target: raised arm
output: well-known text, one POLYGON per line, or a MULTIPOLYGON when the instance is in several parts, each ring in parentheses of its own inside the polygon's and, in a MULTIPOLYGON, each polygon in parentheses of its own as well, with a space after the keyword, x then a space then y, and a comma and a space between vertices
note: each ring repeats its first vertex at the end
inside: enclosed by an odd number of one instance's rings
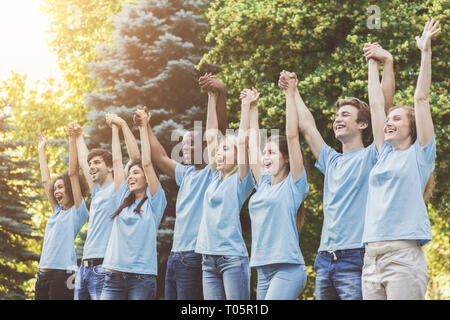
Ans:
POLYGON ((439 22, 433 19, 425 24, 423 32, 421 36, 416 38, 417 45, 421 52, 421 65, 414 97, 415 113, 417 136, 419 143, 422 147, 428 143, 434 134, 434 129, 429 102, 429 94, 431 82, 431 72, 432 74, 431 63, 432 54, 431 47, 431 38, 438 33, 442 29, 438 28, 439 22))
MULTIPOLYGON (((161 172, 169 176, 173 179, 175 179, 175 167, 179 163, 169 157, 168 156, 164 148, 154 134, 150 125, 148 122, 147 128, 148 136, 149 141, 151 150, 151 158, 152 162, 157 168, 161 172)), ((144 114, 141 111, 137 112, 135 111, 133 119, 136 125, 140 126, 143 120, 140 115, 144 114)), ((148 114, 148 108, 144 107, 143 111, 148 114)))
POLYGON ((218 146, 218 123, 216 111, 216 102, 217 96, 215 91, 208 91, 208 101, 206 129, 206 135, 208 155, 208 162, 211 168, 212 173, 214 173, 216 168, 216 153, 218 146))
POLYGON ((241 182, 247 174, 249 169, 248 158, 248 141, 249 117, 250 106, 253 100, 258 99, 254 95, 253 91, 248 89, 244 89, 241 93, 241 114, 240 125, 238 133, 237 144, 237 158, 241 182))
POLYGON ((368 75, 368 93, 370 109, 371 113, 372 127, 374 140, 377 150, 380 151, 384 140, 384 128, 386 116, 385 109, 385 101, 379 77, 379 66, 380 64, 378 60, 371 58, 368 61, 369 68, 368 75))
MULTIPOLYGON (((252 89, 255 98, 250 105, 249 120, 249 136, 248 151, 249 165, 255 179, 256 183, 259 183, 261 174, 262 166, 261 159, 260 136, 257 102, 260 94, 256 89, 252 89)), ((241 97, 246 93, 241 91, 241 97)))
POLYGON ((153 167, 152 162, 151 149, 148 132, 148 125, 150 118, 150 114, 143 110, 137 110, 136 112, 141 120, 139 127, 141 143, 142 160, 142 164, 147 183, 151 194, 153 196, 157 193, 159 185, 159 180, 153 167))
POLYGON ((199 84, 201 88, 206 91, 215 91, 217 94, 217 98, 216 111, 218 122, 218 128, 224 136, 226 134, 226 130, 228 126, 227 114, 226 105, 226 86, 222 82, 218 80, 211 73, 207 73, 199 78, 199 84))
MULTIPOLYGON (((312 114, 307 107, 296 88, 295 96, 295 100, 297 112, 298 120, 298 126, 300 131, 305 139, 311 150, 315 158, 318 159, 320 154, 321 149, 324 141, 316 126, 314 118, 312 114)), ((283 71, 280 75, 279 81, 278 83, 280 88, 284 90, 288 89, 289 85, 288 78, 288 74, 296 77, 295 73, 283 73, 283 71)))
POLYGON ((48 199, 53 211, 54 211, 57 203, 52 192, 52 185, 46 156, 45 149, 47 142, 46 137, 41 131, 38 135, 38 149, 40 169, 41 173, 41 177, 42 183, 48 199))
POLYGON ((298 125, 299 122, 297 112, 295 97, 297 90, 297 84, 298 82, 296 76, 292 75, 286 73, 288 77, 288 86, 287 90, 284 90, 286 98, 286 134, 287 138, 289 155, 290 171, 292 175, 294 181, 298 180, 301 176, 303 172, 304 168, 303 159, 299 140, 298 125))
POLYGON ((119 115, 111 114, 111 123, 115 125, 122 130, 128 154, 131 162, 133 161, 140 160, 141 156, 139 150, 136 140, 128 125, 125 120, 118 116, 119 115))
POLYGON ((125 173, 122 160, 122 153, 120 145, 119 129, 117 125, 112 124, 111 115, 107 113, 106 118, 107 123, 112 129, 112 149, 113 165, 114 179, 116 190, 118 190, 125 180, 125 173))
POLYGON ((381 85, 382 90, 384 98, 385 112, 386 116, 389 112, 390 108, 394 106, 395 82, 395 78, 393 66, 394 64, 393 56, 386 50, 381 47, 378 43, 366 43, 363 49, 366 58, 366 62, 370 59, 375 59, 379 61, 383 66, 383 71, 381 85))
POLYGON ((79 174, 78 160, 77 151, 76 138, 73 129, 75 124, 71 122, 68 126, 69 146, 69 168, 68 172, 71 184, 74 203, 77 210, 82 202, 83 198, 80 185, 79 174))
POLYGON ((89 165, 87 160, 88 158, 89 151, 88 149, 82 133, 82 127, 75 123, 72 126, 71 130, 75 136, 78 159, 78 163, 82 170, 84 176, 88 184, 90 192, 92 192, 94 187, 94 183, 89 173, 89 165))

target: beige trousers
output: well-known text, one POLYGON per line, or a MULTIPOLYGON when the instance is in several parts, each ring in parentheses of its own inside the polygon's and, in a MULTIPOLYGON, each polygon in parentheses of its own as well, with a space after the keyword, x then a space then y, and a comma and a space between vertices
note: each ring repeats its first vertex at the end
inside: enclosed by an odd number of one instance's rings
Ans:
POLYGON ((391 241, 380 247, 372 247, 368 246, 366 249, 362 274, 362 294, 364 300, 424 300, 426 293, 428 281, 428 271, 424 255, 421 247, 416 244, 411 245, 411 241, 391 241))

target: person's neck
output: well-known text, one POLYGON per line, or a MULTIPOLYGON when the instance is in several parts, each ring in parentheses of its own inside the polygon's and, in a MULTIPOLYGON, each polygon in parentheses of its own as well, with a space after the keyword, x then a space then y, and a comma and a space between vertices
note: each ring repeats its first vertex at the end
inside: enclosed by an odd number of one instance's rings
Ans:
POLYGON ((397 143, 393 143, 391 144, 392 148, 392 150, 396 151, 405 150, 406 150, 411 146, 412 142, 410 137, 407 138, 409 139, 405 139, 397 143))
POLYGON ((345 140, 347 141, 341 141, 342 145, 342 152, 343 154, 348 153, 355 150, 362 148, 364 148, 364 145, 362 139, 358 137, 359 138, 355 137, 356 138, 345 140))
POLYGON ((135 193, 135 197, 137 200, 141 200, 145 198, 146 196, 146 187, 145 189, 133 192, 135 193))
POLYGON ((276 175, 272 175, 271 184, 271 185, 275 185, 283 181, 288 175, 288 171, 286 170, 280 170, 276 175))
POLYGON ((99 184, 100 187, 106 186, 107 185, 115 181, 114 180, 114 179, 112 174, 108 174, 106 178, 101 182, 99 184))

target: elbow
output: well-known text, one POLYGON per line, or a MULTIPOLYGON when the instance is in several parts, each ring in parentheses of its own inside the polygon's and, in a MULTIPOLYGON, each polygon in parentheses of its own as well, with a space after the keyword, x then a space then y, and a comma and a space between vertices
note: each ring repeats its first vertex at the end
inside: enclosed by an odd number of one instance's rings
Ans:
POLYGON ((427 94, 415 93, 414 97, 414 101, 417 102, 429 102, 429 96, 427 94))
POLYGON ((299 134, 298 136, 298 131, 296 130, 287 130, 286 133, 286 137, 288 141, 298 140, 299 134))
POLYGON ((153 165, 152 164, 151 160, 143 159, 142 161, 142 165, 144 170, 152 168, 153 165))

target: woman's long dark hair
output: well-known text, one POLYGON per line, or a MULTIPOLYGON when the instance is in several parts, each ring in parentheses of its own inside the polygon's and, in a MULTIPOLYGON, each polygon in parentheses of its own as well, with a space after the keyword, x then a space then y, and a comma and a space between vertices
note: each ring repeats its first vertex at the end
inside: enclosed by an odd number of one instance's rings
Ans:
MULTIPOLYGON (((70 209, 74 204, 74 200, 72 187, 70 179, 70 177, 67 171, 66 171, 54 179, 53 180, 51 186, 51 191, 49 196, 57 203, 56 199, 54 196, 54 190, 55 192, 54 186, 57 180, 62 180, 64 184, 65 190, 65 192, 69 199, 68 206, 70 209)), ((79 182, 82 195, 83 198, 87 196, 88 192, 88 186, 86 181, 83 175, 79 175, 79 182)))
MULTIPOLYGON (((282 154, 285 159, 289 159, 289 154, 287 138, 284 136, 276 135, 272 135, 274 136, 270 136, 267 140, 267 143, 272 141, 273 142, 277 142, 279 150, 282 154)), ((304 200, 297 211, 297 224, 296 222, 298 232, 300 235, 305 219, 305 213, 304 200)), ((307 177, 308 176, 308 172, 307 172, 304 154, 302 149, 300 145, 300 148, 303 160, 303 164, 306 172, 307 177)), ((290 164, 288 161, 287 165, 288 167, 288 171, 290 171, 290 164)))
MULTIPOLYGON (((130 193, 127 197, 126 196, 118 208, 113 214, 110 219, 113 219, 119 215, 124 208, 128 207, 134 203, 136 199, 135 193, 131 192, 130 193)), ((141 200, 137 206, 133 211, 136 213, 140 214, 141 207, 148 198, 146 194, 145 197, 141 200)), ((129 168, 130 170, 133 166, 137 166, 143 171, 142 163, 141 160, 135 160, 130 164, 129 168)))

